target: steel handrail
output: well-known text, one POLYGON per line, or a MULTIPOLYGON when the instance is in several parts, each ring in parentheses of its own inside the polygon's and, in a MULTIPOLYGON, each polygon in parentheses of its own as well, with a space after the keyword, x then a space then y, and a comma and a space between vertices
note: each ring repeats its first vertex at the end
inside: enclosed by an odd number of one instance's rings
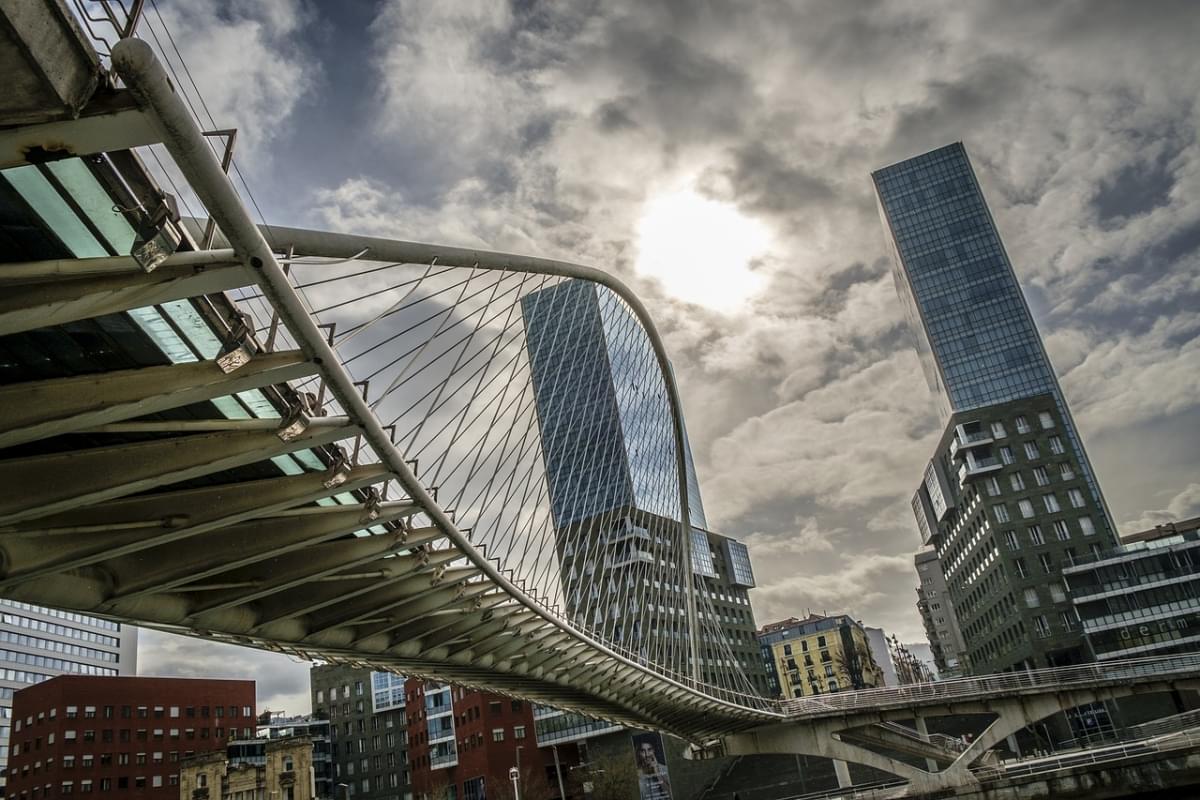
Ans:
POLYGON ((1154 678, 1182 674, 1200 676, 1200 654, 1178 654, 1000 674, 822 695, 818 698, 796 698, 779 702, 780 712, 790 717, 825 715, 864 708, 903 707, 937 700, 977 697, 1048 687, 1059 688, 1128 679, 1154 678))

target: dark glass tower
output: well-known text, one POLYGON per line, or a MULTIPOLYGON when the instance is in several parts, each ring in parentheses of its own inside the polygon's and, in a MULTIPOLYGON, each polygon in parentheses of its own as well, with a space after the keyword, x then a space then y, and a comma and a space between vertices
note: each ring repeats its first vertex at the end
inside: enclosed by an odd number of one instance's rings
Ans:
MULTIPOLYGON (((583 280, 569 280, 522 297, 522 311, 550 505, 554 520, 567 612, 577 623, 651 661, 686 671, 691 663, 685 644, 694 634, 688 631, 680 500, 673 420, 661 371, 648 336, 623 301, 608 289, 583 280)), ((702 680, 741 690, 745 681, 733 676, 737 665, 750 677, 756 691, 766 686, 753 635, 754 622, 747 591, 755 583, 745 544, 707 530, 700 490, 685 435, 684 440, 691 560, 700 619, 722 620, 715 624, 700 624, 698 653, 702 680)))
POLYGON ((876 171, 872 176, 893 259, 893 273, 899 295, 904 302, 925 376, 938 399, 943 421, 956 414, 1045 394, 1051 396, 1090 492, 1104 513, 1106 526, 1112 530, 1107 507, 1057 379, 963 145, 955 143, 876 171))

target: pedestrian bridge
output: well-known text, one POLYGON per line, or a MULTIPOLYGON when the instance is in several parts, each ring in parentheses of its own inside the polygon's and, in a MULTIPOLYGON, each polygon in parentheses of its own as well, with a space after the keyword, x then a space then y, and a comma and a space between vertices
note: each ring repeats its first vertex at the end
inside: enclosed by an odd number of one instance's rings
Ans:
POLYGON ((726 621, 743 612, 708 580, 715 571, 690 463, 679 397, 666 352, 647 309, 615 276, 597 269, 539 258, 256 224, 230 176, 232 132, 203 130, 176 74, 125 24, 103 60, 58 3, 0 4, 26 40, 4 63, 26 64, 24 88, 0 106, 0 449, 0 597, 73 610, 188 635, 479 687, 633 726, 670 732, 697 744, 697 753, 810 752, 879 766, 916 782, 967 780, 964 770, 1016 725, 1074 705, 1140 691, 1193 687, 1200 660, 1173 657, 778 702, 761 697, 746 674, 754 643, 729 641, 726 621), (975 709, 998 715, 990 731, 962 751, 894 721, 975 709), (869 747, 929 755, 943 769, 922 772, 869 747), (630 440, 621 484, 610 477, 622 439, 630 440))

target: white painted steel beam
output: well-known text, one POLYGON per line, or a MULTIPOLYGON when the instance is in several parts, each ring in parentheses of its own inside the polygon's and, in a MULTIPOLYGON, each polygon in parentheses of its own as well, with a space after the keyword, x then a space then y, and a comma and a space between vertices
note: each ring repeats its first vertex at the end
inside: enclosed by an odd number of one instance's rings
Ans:
POLYGON ((123 274, 81 278, 73 280, 6 286, 0 297, 0 336, 163 303, 195 296, 232 290, 253 283, 253 278, 241 264, 215 266, 199 271, 190 266, 164 266, 148 274, 123 274))
POLYGON ((0 526, 37 518, 227 470, 276 456, 334 442, 354 435, 358 429, 346 426, 341 428, 320 428, 309 430, 287 443, 271 432, 232 432, 207 434, 103 447, 0 461, 0 485, 9 488, 0 498, 0 526))
MULTIPOLYGON (((310 507, 291 514, 256 519, 207 533, 202 544, 178 549, 170 554, 159 551, 141 551, 118 559, 106 558, 105 569, 115 578, 117 598, 146 593, 161 593, 187 587, 220 575, 222 581, 261 580, 255 573, 265 569, 272 575, 270 584, 275 584, 284 569, 285 557, 301 550, 301 571, 310 566, 314 575, 319 571, 309 560, 314 553, 312 546, 374 526, 411 516, 418 510, 411 503, 390 503, 381 506, 378 519, 367 519, 361 506, 310 507), (264 561, 271 562, 267 567, 261 566, 264 561), (247 566, 254 570, 247 575, 247 566)), ((203 606, 225 605, 226 596, 215 591, 203 599, 203 606)), ((236 604, 269 594, 271 590, 260 590, 247 597, 239 591, 236 604)))
POLYGON ((86 108, 83 115, 75 119, 0 129, 0 169, 27 164, 31 155, 42 160, 48 155, 60 157, 79 156, 134 148, 159 142, 158 134, 143 112, 135 107, 117 107, 102 113, 90 112, 86 108))
MULTIPOLYGON (((51 437, 137 417, 312 375, 317 368, 301 351, 287 351, 271 354, 258 354, 235 372, 227 373, 214 361, 201 361, 14 384, 0 387, 0 448, 51 437)), ((277 428, 281 420, 262 421, 277 428)))

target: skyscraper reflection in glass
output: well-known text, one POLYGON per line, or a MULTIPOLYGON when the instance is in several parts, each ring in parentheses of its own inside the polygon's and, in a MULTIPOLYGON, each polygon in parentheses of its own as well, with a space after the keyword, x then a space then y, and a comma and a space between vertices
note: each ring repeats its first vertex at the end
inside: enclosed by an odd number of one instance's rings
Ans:
MULTIPOLYGON (((523 297, 521 306, 527 329, 527 344, 554 522, 558 528, 622 507, 634 507, 669 519, 680 520, 673 425, 664 382, 649 338, 624 303, 608 289, 582 280, 569 280, 523 297)), ((690 524, 707 527, 690 450, 685 444, 690 524)))
POLYGON ((1087 482, 1101 508, 1106 507, 1056 377, 963 145, 955 143, 876 171, 873 178, 890 249, 896 286, 904 303, 925 375, 938 400, 943 420, 953 414, 1042 394, 1052 394, 1078 456, 1087 482))

